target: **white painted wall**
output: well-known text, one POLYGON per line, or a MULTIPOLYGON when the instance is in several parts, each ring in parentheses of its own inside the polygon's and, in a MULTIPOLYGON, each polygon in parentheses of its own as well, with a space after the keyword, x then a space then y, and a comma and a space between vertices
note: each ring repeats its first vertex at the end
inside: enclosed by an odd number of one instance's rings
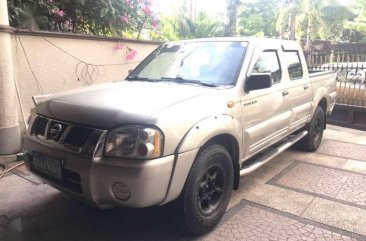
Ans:
MULTIPOLYGON (((82 39, 70 36, 49 36, 49 34, 39 36, 38 35, 24 34, 12 34, 14 68, 15 76, 19 89, 20 96, 24 114, 27 118, 30 113, 30 109, 34 106, 31 97, 42 94, 38 87, 35 78, 37 78, 44 94, 51 94, 66 90, 82 87, 91 84, 97 84, 124 79, 127 74, 129 69, 133 68, 151 52, 158 46, 158 43, 137 41, 131 42, 114 39, 113 41, 96 38, 94 39, 82 39), (87 66, 69 55, 70 54, 88 64, 92 64, 95 66, 89 66, 89 73, 93 75, 93 67, 95 72, 93 78, 88 77, 83 69, 87 66), (126 51, 127 46, 137 51, 137 54, 133 60, 127 60, 126 51), (124 46, 122 50, 115 48, 118 43, 124 46), (30 65, 35 76, 31 73, 30 65), (26 54, 29 61, 29 65, 26 59, 26 54), (78 76, 83 78, 78 79, 78 76)), ((19 123, 24 124, 21 112, 19 110, 19 123)))

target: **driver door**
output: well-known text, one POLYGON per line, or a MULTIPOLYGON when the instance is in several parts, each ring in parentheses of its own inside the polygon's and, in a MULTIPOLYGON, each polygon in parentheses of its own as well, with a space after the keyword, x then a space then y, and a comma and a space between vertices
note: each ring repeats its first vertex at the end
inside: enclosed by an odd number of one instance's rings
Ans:
POLYGON ((283 80, 280 62, 280 48, 272 48, 270 49, 264 49, 257 54, 257 58, 254 58, 254 65, 248 69, 250 69, 248 76, 249 76, 253 73, 271 73, 272 79, 272 86, 269 88, 250 91, 244 94, 241 99, 242 111, 242 117, 244 142, 244 157, 248 157, 255 154, 278 141, 288 134, 288 129, 291 119, 291 107, 288 100, 288 93, 286 87, 286 82, 283 80))

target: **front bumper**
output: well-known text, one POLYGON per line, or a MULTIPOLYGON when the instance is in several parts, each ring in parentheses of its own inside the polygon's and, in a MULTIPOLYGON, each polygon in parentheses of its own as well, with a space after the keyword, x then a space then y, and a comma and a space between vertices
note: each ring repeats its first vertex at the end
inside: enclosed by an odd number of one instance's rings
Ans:
POLYGON ((24 151, 27 157, 25 163, 28 169, 34 173, 50 185, 62 190, 73 194, 89 201, 102 208, 114 206, 139 207, 145 207, 157 205, 163 201, 167 194, 170 179, 173 172, 174 155, 172 155, 151 160, 134 160, 103 157, 93 158, 94 157, 83 156, 48 146, 43 143, 38 139, 27 136, 24 141, 24 151), (61 179, 53 178, 35 170, 33 167, 33 152, 37 152, 54 158, 62 161, 62 175, 61 179), (131 196, 126 200, 118 199, 113 191, 113 185, 117 183, 121 183, 128 187, 131 196))

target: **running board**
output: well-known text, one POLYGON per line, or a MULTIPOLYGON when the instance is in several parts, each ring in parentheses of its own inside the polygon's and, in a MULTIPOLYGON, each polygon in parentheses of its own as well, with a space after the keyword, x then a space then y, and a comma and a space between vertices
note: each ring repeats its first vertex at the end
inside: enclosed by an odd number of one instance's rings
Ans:
POLYGON ((303 131, 299 133, 298 134, 289 136, 284 142, 277 146, 272 148, 267 149, 263 154, 258 154, 259 157, 254 160, 249 165, 245 166, 245 162, 244 161, 243 166, 240 171, 240 176, 248 175, 249 174, 268 162, 275 157, 284 151, 304 137, 308 134, 308 131, 303 131))

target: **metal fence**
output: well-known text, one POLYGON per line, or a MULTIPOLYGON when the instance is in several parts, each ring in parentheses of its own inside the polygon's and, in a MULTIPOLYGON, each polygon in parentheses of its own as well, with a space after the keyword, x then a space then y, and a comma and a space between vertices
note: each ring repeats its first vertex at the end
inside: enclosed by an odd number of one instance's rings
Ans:
POLYGON ((366 108, 366 44, 339 44, 335 45, 327 44, 321 44, 323 45, 312 46, 305 48, 304 52, 307 62, 310 71, 329 70, 334 70, 338 72, 337 79, 337 103, 343 105, 355 106, 359 107, 366 108))

